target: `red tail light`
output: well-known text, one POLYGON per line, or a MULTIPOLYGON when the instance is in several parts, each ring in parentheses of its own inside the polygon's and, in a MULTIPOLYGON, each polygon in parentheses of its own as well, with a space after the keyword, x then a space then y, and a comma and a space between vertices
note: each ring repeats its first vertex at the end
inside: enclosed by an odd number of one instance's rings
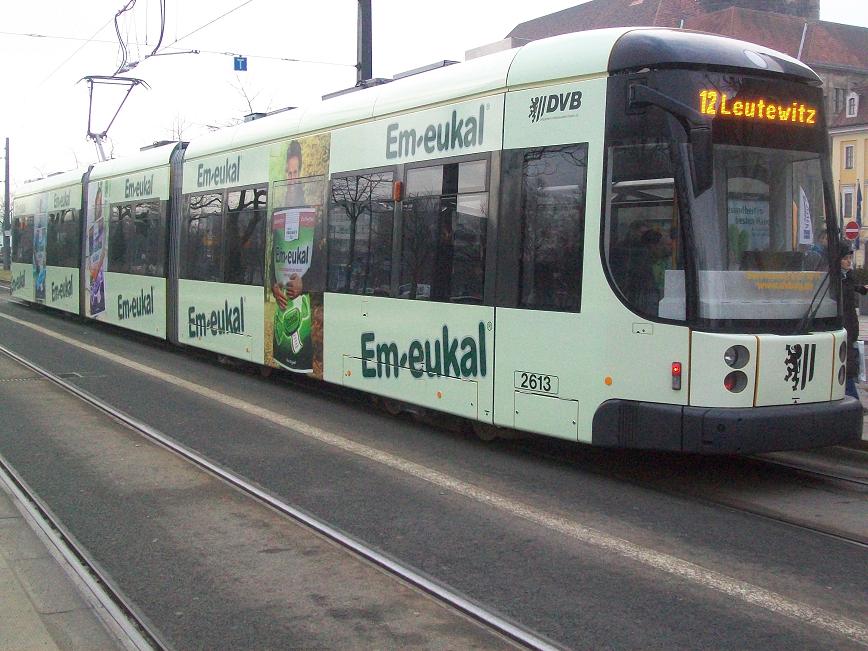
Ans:
POLYGON ((672 390, 680 390, 681 388, 682 366, 681 362, 672 362, 671 366, 672 384, 672 390))

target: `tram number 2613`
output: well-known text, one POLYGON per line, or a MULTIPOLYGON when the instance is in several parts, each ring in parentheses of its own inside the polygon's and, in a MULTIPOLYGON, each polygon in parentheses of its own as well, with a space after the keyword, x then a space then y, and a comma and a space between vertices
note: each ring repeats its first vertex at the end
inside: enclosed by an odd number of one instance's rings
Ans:
POLYGON ((534 392, 551 394, 556 395, 558 392, 558 377, 550 375, 521 371, 515 371, 515 388, 534 392))

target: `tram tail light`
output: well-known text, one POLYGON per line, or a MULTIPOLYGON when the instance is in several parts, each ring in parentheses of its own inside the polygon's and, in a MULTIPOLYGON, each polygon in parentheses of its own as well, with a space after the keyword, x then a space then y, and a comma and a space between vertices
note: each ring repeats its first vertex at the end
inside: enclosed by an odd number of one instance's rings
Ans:
POLYGON ((671 368, 672 382, 672 390, 681 390, 682 374, 682 366, 681 362, 677 362, 672 362, 671 368))
POLYGON ((745 373, 741 371, 733 371, 726 376, 723 383, 726 390, 733 393, 739 393, 745 389, 747 385, 747 377, 745 373))

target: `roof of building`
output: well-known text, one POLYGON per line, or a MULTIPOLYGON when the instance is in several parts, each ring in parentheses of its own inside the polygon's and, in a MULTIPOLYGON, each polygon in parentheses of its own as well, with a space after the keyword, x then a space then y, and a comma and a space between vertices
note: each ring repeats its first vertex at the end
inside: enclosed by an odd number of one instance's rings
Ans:
POLYGON ((868 28, 841 24, 784 14, 734 7, 706 13, 702 5, 694 0, 592 0, 583 4, 518 24, 507 36, 532 40, 569 32, 619 26, 640 26, 679 27, 725 35, 760 44, 797 57, 802 46, 801 61, 813 66, 845 67, 868 72, 868 28), (802 36, 806 25, 805 41, 802 45, 802 36))
POLYGON ((528 39, 539 39, 559 34, 617 26, 646 26, 679 27, 680 19, 688 17, 700 11, 699 5, 693 0, 592 0, 586 3, 527 21, 516 26, 507 36, 528 39))
POLYGON ((808 20, 794 16, 732 7, 716 12, 693 16, 685 22, 685 27, 739 38, 747 41, 759 43, 797 57, 802 46, 800 59, 811 66, 841 66, 868 71, 868 28, 815 20, 808 20), (804 32, 804 46, 801 39, 804 32))
POLYGON ((864 86, 853 91, 857 93, 858 97, 858 108, 855 116, 849 117, 847 115, 846 98, 843 108, 837 112, 828 116, 828 125, 830 129, 853 127, 865 127, 868 123, 868 86, 864 86))

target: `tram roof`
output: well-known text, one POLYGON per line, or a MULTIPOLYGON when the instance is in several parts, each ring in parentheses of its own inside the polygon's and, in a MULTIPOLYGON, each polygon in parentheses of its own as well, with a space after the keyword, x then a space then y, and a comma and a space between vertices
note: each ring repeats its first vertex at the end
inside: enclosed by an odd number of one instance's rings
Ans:
POLYGON ((520 48, 499 52, 461 63, 402 78, 389 83, 341 95, 307 106, 278 113, 204 136, 191 142, 184 156, 186 160, 252 146, 287 137, 347 125, 366 120, 457 101, 500 91, 507 87, 536 84, 553 80, 606 74, 609 55, 613 45, 630 28, 613 28, 565 35, 532 42, 520 48))
POLYGON ((178 145, 178 141, 146 149, 126 157, 104 161, 94 164, 88 180, 93 181, 133 173, 152 168, 169 164, 172 154, 178 145))
POLYGON ((51 175, 45 178, 27 182, 15 191, 14 195, 16 199, 51 191, 70 186, 81 184, 83 175, 87 172, 89 168, 81 168, 64 172, 51 175))
POLYGON ((765 73, 785 74, 814 84, 820 80, 809 67, 787 55, 759 45, 706 33, 664 28, 619 27, 565 34, 533 41, 520 47, 399 79, 389 83, 341 95, 307 106, 282 112, 206 135, 191 142, 185 154, 186 160, 254 146, 285 138, 345 126, 375 118, 464 100, 510 89, 540 85, 567 80, 602 76, 618 71, 660 66, 722 67, 765 73), (761 57, 752 59, 745 51, 757 53, 761 57))

